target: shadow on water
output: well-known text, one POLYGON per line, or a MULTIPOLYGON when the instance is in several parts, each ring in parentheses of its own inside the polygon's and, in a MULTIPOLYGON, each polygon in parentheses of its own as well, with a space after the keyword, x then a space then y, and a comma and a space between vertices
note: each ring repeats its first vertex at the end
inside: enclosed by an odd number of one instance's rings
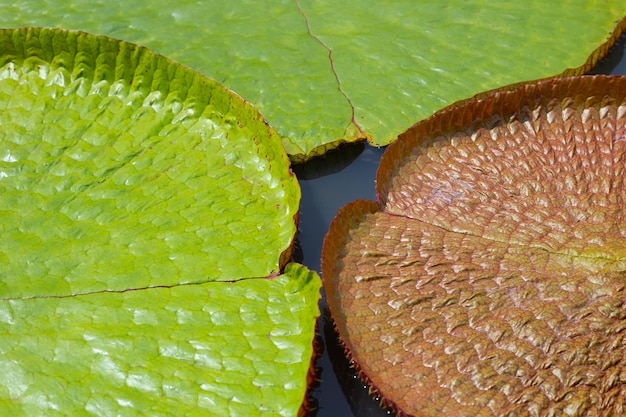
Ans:
MULTIPOLYGON (((299 228, 294 249, 293 260, 302 263, 311 269, 320 272, 320 261, 323 239, 338 209, 349 202, 360 198, 375 199, 375 176, 379 161, 384 149, 372 147, 363 143, 343 145, 321 157, 314 158, 306 163, 295 165, 292 169, 299 179, 302 191, 299 228)), ((328 314, 324 315, 324 310, 328 312, 324 295, 319 305, 322 315, 318 321, 316 344, 318 349, 316 367, 318 382, 311 389, 310 402, 311 410, 309 417, 366 417, 391 416, 379 407, 379 401, 368 393, 368 388, 363 386, 351 367, 338 340, 328 314), (371 410, 364 414, 363 409, 371 410)))
POLYGON ((588 74, 619 74, 623 75, 626 74, 626 60, 624 60, 624 52, 626 48, 626 33, 623 33, 617 42, 604 59, 598 62, 596 66, 588 74))
POLYGON ((344 348, 338 334, 335 329, 333 320, 330 315, 330 311, 326 308, 322 313, 322 317, 324 321, 324 336, 326 343, 329 357, 333 366, 333 370, 338 380, 344 394, 352 411, 355 416, 383 416, 387 417, 396 415, 391 410, 383 407, 380 398, 371 394, 369 388, 360 378, 349 360, 346 356, 344 348))
POLYGON ((292 169, 299 180, 311 180, 325 176, 338 173, 355 161, 363 151, 366 145, 362 142, 351 144, 344 144, 335 149, 330 150, 323 156, 315 157, 304 163, 292 165, 292 169))

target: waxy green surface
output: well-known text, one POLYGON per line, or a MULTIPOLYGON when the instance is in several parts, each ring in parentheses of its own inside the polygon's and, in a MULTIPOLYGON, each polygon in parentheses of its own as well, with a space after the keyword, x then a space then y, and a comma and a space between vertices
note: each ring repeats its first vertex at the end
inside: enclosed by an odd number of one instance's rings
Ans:
POLYGON ((81 32, 46 29, 0 30, 0 369, 0 414, 23 415, 253 415, 262 409, 268 415, 295 416, 305 399, 320 286, 318 275, 299 265, 291 265, 280 275, 293 242, 300 191, 279 137, 252 106, 213 80, 139 46, 81 32))
POLYGON ((257 2, 242 0, 228 2, 164 1, 136 1, 132 3, 77 0, 28 0, 18 3, 0 5, 0 25, 7 27, 32 26, 58 26, 103 34, 142 44, 194 68, 230 87, 255 105, 281 135, 287 152, 295 160, 323 152, 340 142, 368 138, 372 144, 385 145, 416 122, 429 116, 440 108, 484 91, 512 83, 558 75, 569 69, 570 74, 584 72, 605 53, 625 26, 626 6, 622 0, 573 0, 548 3, 537 0, 521 2, 483 1, 389 1, 365 4, 361 1, 292 1, 257 2))
POLYGON ((300 191, 275 134, 259 118, 246 122, 254 114, 252 108, 217 84, 148 51, 131 45, 74 33, 68 39, 49 31, 42 39, 33 32, 4 31, 2 44, 0 97, 2 141, 0 162, 2 223, 1 264, 5 296, 65 295, 86 292, 270 275, 279 272, 279 255, 288 249, 296 230, 294 217, 298 209, 300 191), (33 277, 28 286, 22 285, 25 277, 33 277), (25 59, 13 57, 28 53, 25 59))
POLYGON ((274 279, 252 279, 229 283, 219 282, 154 288, 137 291, 92 293, 87 295, 53 298, 45 297, 4 300, 0 303, 0 410, 3 415, 24 416, 245 416, 295 416, 305 399, 307 374, 312 356, 312 345, 319 292, 319 277, 302 266, 290 264, 284 275, 274 279))

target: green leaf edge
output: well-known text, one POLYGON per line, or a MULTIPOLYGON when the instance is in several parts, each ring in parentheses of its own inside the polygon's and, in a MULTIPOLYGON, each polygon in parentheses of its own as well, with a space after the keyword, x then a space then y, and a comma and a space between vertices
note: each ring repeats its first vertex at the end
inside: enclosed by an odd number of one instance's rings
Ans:
MULTIPOLYGON (((228 92, 229 100, 217 102, 228 113, 242 114, 246 115, 248 120, 253 122, 259 130, 266 130, 272 141, 279 145, 270 148, 271 159, 283 162, 288 166, 289 162, 278 136, 251 104, 244 100, 235 93, 213 80, 155 53, 159 60, 164 60, 173 69, 180 68, 191 73, 191 85, 202 92, 217 90, 228 92)), ((251 279, 255 281, 261 281, 269 283, 275 280, 280 281, 291 274, 296 275, 294 279, 286 280, 288 294, 299 296, 303 295, 307 300, 301 309, 305 312, 308 319, 304 322, 310 326, 309 338, 304 344, 310 353, 304 356, 313 357, 312 353, 313 325, 319 315, 317 305, 321 283, 316 273, 308 270, 300 265, 290 264, 285 267, 285 274, 275 278, 270 277, 251 279)), ((64 30, 49 28, 22 28, 17 30, 11 29, 0 29, 0 39, 7 40, 3 35, 10 33, 18 37, 23 36, 27 38, 41 32, 57 33, 62 32, 94 39, 101 39, 105 38, 141 52, 149 51, 148 49, 134 44, 105 37, 93 35, 80 31, 64 30)), ((300 191, 295 175, 289 171, 288 178, 296 186, 290 196, 295 203, 299 203, 300 191)), ((45 297, 41 297, 18 299, 5 299, 0 301, 4 306, 16 303, 49 299, 45 297)), ((293 240, 281 255, 280 267, 284 265, 289 257, 293 240)), ((85 294, 79 297, 86 297, 113 294, 107 291, 97 293, 85 294)), ((292 204, 293 209, 294 227, 297 219, 297 204, 292 204)), ((76 296, 50 297, 51 300, 71 299, 76 296)), ((306 408, 305 402, 299 401, 300 415, 306 408)), ((112 74, 128 68, 117 66, 112 74)), ((310 363, 306 363, 305 373, 311 372, 310 363)), ((0 48, 6 50, 7 42, 0 42, 0 48)), ((302 392, 306 391, 307 381, 301 385, 302 392)), ((214 285, 219 283, 205 283, 199 285, 214 285)), ((152 290, 159 290, 167 287, 156 287, 152 290)), ((221 284, 228 285, 228 281, 221 284)), ((5 334, 12 333, 8 330, 5 334)), ((6 60, 0 64, 6 64, 6 60)))
MULTIPOLYGON (((66 69, 70 72, 72 77, 96 81, 137 80, 130 88, 144 92, 159 90, 169 100, 170 91, 178 102, 191 102, 195 108, 209 107, 214 111, 234 120, 246 120, 246 127, 255 135, 257 144, 265 154, 260 156, 268 161, 275 175, 279 173, 278 182, 283 185, 285 212, 280 214, 281 223, 290 226, 279 234, 284 241, 281 252, 276 254, 276 263, 271 271, 258 271, 252 276, 276 273, 282 269, 290 257, 295 235, 301 191, 297 179, 289 167, 290 163, 278 134, 263 118, 254 106, 215 80, 139 45, 104 36, 94 35, 86 32, 52 28, 21 28, 17 29, 0 29, 0 68, 9 62, 21 62, 33 66, 41 60, 66 69), (101 50, 115 54, 115 65, 100 65, 92 60, 101 50), (167 77, 151 77, 157 71, 171 75, 167 77), (166 81, 173 77, 171 85, 166 81)), ((247 276, 228 276, 221 279, 239 279, 247 276)))
MULTIPOLYGON (((567 68, 560 73, 542 78, 521 81, 509 84, 490 90, 478 93, 471 97, 456 101, 442 108, 445 109, 456 107, 468 102, 488 96, 498 91, 508 91, 530 83, 535 83, 556 78, 564 78, 584 75, 593 69, 598 62, 604 58, 626 30, 626 15, 621 20, 617 21, 615 28, 610 34, 605 42, 601 43, 588 57, 584 63, 577 67, 567 68)), ((390 132, 388 136, 381 138, 376 138, 372 133, 358 127, 353 127, 350 131, 352 134, 328 143, 314 147, 302 153, 290 153, 289 158, 295 163, 300 163, 319 156, 346 143, 366 141, 369 145, 378 147, 385 146, 395 142, 400 135, 390 132)), ((413 125, 406 129, 409 129, 432 116, 414 121, 413 125)), ((354 120, 351 124, 354 126, 354 120)))

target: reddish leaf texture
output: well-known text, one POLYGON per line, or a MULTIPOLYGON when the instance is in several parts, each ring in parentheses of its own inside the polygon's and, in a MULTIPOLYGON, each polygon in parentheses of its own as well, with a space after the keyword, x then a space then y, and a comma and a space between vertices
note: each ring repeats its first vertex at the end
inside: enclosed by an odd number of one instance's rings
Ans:
POLYGON ((377 183, 380 202, 357 201, 341 209, 326 236, 322 258, 322 270, 327 301, 341 338, 365 379, 403 416, 613 416, 626 414, 626 183, 626 77, 595 76, 548 80, 499 91, 445 109, 412 127, 387 149, 380 164, 377 183))

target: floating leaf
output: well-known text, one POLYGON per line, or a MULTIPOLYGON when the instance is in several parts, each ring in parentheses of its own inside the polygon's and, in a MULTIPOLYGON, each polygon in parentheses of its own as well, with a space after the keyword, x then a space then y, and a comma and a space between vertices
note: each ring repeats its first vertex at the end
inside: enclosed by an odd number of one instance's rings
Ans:
POLYGON ((27 416, 108 415, 163 415, 241 416, 245 415, 296 416, 305 401, 319 291, 319 277, 302 266, 289 264, 284 275, 273 279, 252 279, 228 283, 218 282, 115 292, 99 292, 78 296, 5 299, 0 304, 0 370, 0 410, 7 415, 27 416))
POLYGON ((410 129, 385 151, 377 174, 379 202, 358 201, 341 208, 324 242, 322 272, 329 307, 345 346, 365 377, 397 410, 412 416, 623 415, 626 390, 621 377, 626 369, 624 338, 626 319, 623 294, 626 269, 625 173, 626 167, 626 77, 597 77, 552 79, 496 93, 441 111, 410 129))
POLYGON ((20 415, 124 415, 163 414, 241 415, 262 410, 270 415, 296 415, 305 397, 320 283, 315 274, 293 264, 279 277, 293 243, 300 191, 279 138, 252 106, 213 80, 139 46, 86 33, 54 29, 0 30, 0 228, 3 237, 0 247, 0 410, 20 415))
POLYGON ((145 45, 217 79, 255 104, 282 137, 287 151, 293 159, 303 159, 323 152, 341 142, 368 138, 373 145, 388 144, 415 122, 454 102, 506 84, 564 74, 580 74, 588 70, 604 55, 626 27, 626 7, 621 0, 573 0, 547 3, 537 0, 520 2, 480 1, 387 1, 366 6, 362 1, 307 1, 253 2, 240 0, 227 2, 167 1, 134 0, 132 9, 126 3, 97 0, 27 0, 0 5, 0 24, 6 27, 33 26, 57 26, 99 33, 145 45))

